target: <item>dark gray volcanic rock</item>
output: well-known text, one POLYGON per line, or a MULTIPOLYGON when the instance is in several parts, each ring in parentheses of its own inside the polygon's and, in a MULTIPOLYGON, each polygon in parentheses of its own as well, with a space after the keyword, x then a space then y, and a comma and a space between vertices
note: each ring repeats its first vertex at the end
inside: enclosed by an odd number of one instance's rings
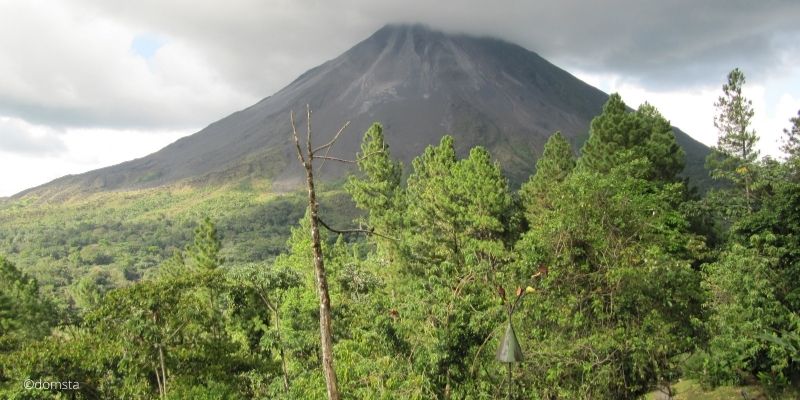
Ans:
MULTIPOLYGON (((364 132, 374 120, 382 123, 393 154, 407 164, 428 145, 437 143, 443 134, 453 134, 460 153, 475 145, 487 146, 514 183, 522 182, 534 169, 535 162, 549 134, 561 130, 577 151, 587 137, 590 120, 601 111, 607 95, 522 47, 496 39, 444 34, 419 25, 388 25, 340 56, 306 72, 285 88, 252 106, 213 123, 196 134, 181 139, 149 156, 79 175, 67 176, 20 194, 61 195, 72 193, 152 187, 180 182, 203 183, 257 176, 270 178, 279 189, 295 186, 300 172, 290 139, 289 114, 291 109, 304 116, 306 103, 313 111, 312 126, 317 143, 324 143, 347 119, 353 122, 331 153, 352 159, 364 132)), ((681 132, 676 131, 680 143, 686 151, 689 174, 702 165, 708 149, 681 132)), ((331 165, 325 167, 328 177, 341 176, 342 170, 331 165)))

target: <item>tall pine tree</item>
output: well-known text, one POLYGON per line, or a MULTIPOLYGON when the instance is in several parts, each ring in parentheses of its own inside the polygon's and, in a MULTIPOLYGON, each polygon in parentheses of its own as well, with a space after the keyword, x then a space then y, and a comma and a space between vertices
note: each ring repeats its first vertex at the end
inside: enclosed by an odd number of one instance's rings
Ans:
POLYGON ((549 138, 544 147, 542 156, 537 160, 536 167, 536 172, 522 187, 520 191, 521 200, 525 208, 528 213, 534 212, 539 208, 546 206, 545 202, 546 194, 553 186, 564 181, 575 167, 575 158, 570 144, 559 131, 549 138))
POLYGON ((222 260, 219 254, 221 243, 217 233, 216 227, 209 217, 206 217, 195 230, 194 243, 187 248, 187 253, 193 266, 200 269, 210 270, 216 268, 221 264, 222 260))
POLYGON ((752 163, 757 159, 759 152, 755 147, 759 138, 751 126, 751 120, 754 115, 751 101, 743 96, 742 89, 746 81, 745 77, 742 71, 737 68, 728 73, 728 81, 722 86, 723 93, 715 104, 717 114, 714 119, 714 124, 719 132, 718 142, 716 150, 730 157, 734 157, 746 163, 752 163))
POLYGON ((798 110, 798 115, 790 119, 791 127, 788 129, 784 129, 784 138, 781 150, 786 154, 787 158, 793 165, 797 166, 800 162, 800 110, 798 110))
POLYGON ((645 171, 641 171, 642 176, 650 180, 665 182, 675 182, 684 166, 684 152, 677 143, 670 123, 651 105, 644 103, 636 112, 628 112, 625 104, 618 94, 612 94, 603 108, 603 112, 592 120, 589 138, 584 145, 578 165, 583 169, 607 174, 614 168, 637 159, 646 159, 649 165, 645 171))
POLYGON ((392 159, 387 145, 384 138, 382 126, 376 122, 366 132, 363 139, 360 152, 357 157, 357 164, 361 174, 357 176, 350 176, 345 187, 358 208, 368 213, 367 226, 383 235, 372 237, 381 244, 381 248, 393 247, 394 243, 383 236, 392 236, 402 223, 402 212, 403 190, 401 186, 402 172, 402 167, 401 163, 392 159))
POLYGON ((752 211, 753 205, 752 185, 755 178, 756 163, 759 153, 756 147, 759 138, 757 134, 751 127, 751 120, 754 114, 751 101, 744 97, 742 93, 743 86, 746 81, 743 73, 737 68, 728 73, 727 83, 722 86, 723 93, 715 104, 717 113, 714 119, 714 124, 718 131, 718 141, 706 161, 706 168, 710 170, 712 178, 731 183, 743 196, 747 210, 752 211))
POLYGON ((620 151, 630 147, 631 135, 634 130, 634 121, 627 115, 626 106, 620 95, 615 93, 611 95, 603 107, 603 112, 592 120, 590 128, 590 134, 581 151, 581 157, 578 164, 582 168, 598 172, 607 172, 619 163, 620 151))
POLYGON ((402 237, 407 275, 400 290, 405 296, 397 302, 400 315, 406 315, 401 331, 410 333, 413 347, 421 348, 413 361, 423 367, 435 393, 441 398, 465 397, 470 394, 468 386, 469 361, 490 332, 498 325, 499 309, 492 303, 498 275, 502 273, 508 258, 508 217, 512 204, 507 182, 485 148, 473 148, 468 158, 456 160, 452 137, 446 135, 438 146, 431 146, 413 162, 414 169, 408 181, 406 220, 402 237), (420 336, 414 332, 428 331, 432 336, 420 336))
POLYGON ((685 165, 685 153, 676 141, 673 129, 669 121, 665 119, 655 107, 646 102, 637 109, 635 116, 644 132, 648 137, 643 150, 651 164, 650 179, 665 182, 672 182, 677 180, 685 165))

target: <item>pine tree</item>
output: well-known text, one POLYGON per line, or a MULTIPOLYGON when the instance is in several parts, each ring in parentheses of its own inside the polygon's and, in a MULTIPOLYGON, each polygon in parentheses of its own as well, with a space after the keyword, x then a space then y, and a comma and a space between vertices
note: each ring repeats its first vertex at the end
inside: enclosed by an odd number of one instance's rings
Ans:
POLYGON ((655 107, 646 102, 638 108, 635 114, 639 124, 647 135, 648 139, 644 146, 644 152, 651 164, 651 172, 647 178, 664 182, 673 182, 677 180, 685 165, 685 154, 682 148, 677 144, 674 132, 669 121, 665 119, 655 107))
POLYGON ((210 218, 206 217, 195 230, 194 243, 187 248, 187 254, 192 263, 193 267, 206 270, 210 270, 219 266, 222 262, 219 252, 221 247, 221 243, 218 237, 216 228, 210 218))
POLYGON ((684 152, 677 143, 670 123, 650 104, 644 103, 634 112, 628 112, 625 104, 618 94, 612 94, 603 108, 603 112, 592 120, 589 138, 582 149, 578 164, 583 169, 607 174, 613 169, 637 159, 646 159, 650 165, 645 169, 638 172, 646 179, 663 182, 673 182, 679 179, 678 175, 684 168, 684 152))
POLYGON ((530 213, 541 207, 545 206, 544 199, 548 189, 561 182, 571 173, 575 166, 575 158, 571 146, 560 132, 557 132, 549 138, 544 147, 542 156, 537 160, 536 167, 536 172, 522 187, 520 191, 521 199, 527 212, 530 213))
POLYGON ((468 158, 456 160, 452 137, 445 136, 439 146, 431 146, 412 163, 414 169, 408 181, 406 219, 402 237, 407 276, 402 285, 415 289, 412 298, 398 302, 404 304, 400 314, 411 316, 405 323, 413 330, 428 330, 433 333, 433 338, 426 338, 418 345, 424 349, 416 362, 425 362, 428 376, 440 398, 459 397, 452 393, 460 389, 466 382, 469 354, 483 342, 487 336, 497 325, 492 319, 493 301, 497 279, 507 261, 508 216, 512 203, 507 181, 486 149, 478 147, 472 149, 468 158), (420 300, 425 307, 419 308, 420 300))
POLYGON ((759 139, 757 133, 750 127, 750 122, 754 114, 751 101, 742 96, 742 88, 745 82, 745 75, 737 68, 728 73, 728 81, 722 87, 723 93, 715 104, 717 114, 714 119, 714 124, 718 131, 718 142, 706 160, 706 168, 710 170, 712 178, 729 182, 733 184, 734 188, 742 193, 747 210, 752 211, 753 207, 752 184, 755 179, 756 163, 759 153, 755 146, 759 139))
POLYGON ((430 222, 442 219, 449 221, 454 220, 459 212, 448 198, 447 194, 444 190, 448 187, 447 180, 451 174, 451 170, 457 161, 455 153, 453 138, 445 135, 438 146, 428 146, 423 153, 412 161, 413 170, 407 181, 408 207, 404 215, 404 224, 406 228, 403 233, 409 235, 402 240, 405 254, 408 258, 430 258, 426 261, 436 264, 452 256, 450 251, 435 251, 434 248, 443 246, 451 248, 457 245, 449 226, 430 222), (422 230, 429 231, 432 237, 438 236, 438 240, 428 241, 415 233, 422 230), (416 251, 409 250, 417 247, 416 251))
POLYGON ((589 137, 581 151, 581 157, 577 164, 583 168, 598 172, 608 172, 615 166, 619 164, 620 151, 630 147, 634 129, 634 121, 626 112, 627 107, 619 94, 613 93, 603 107, 602 113, 594 118, 591 123, 589 137))
POLYGON ((786 155, 789 160, 795 163, 800 162, 800 110, 798 110, 798 115, 790 119, 792 126, 788 129, 784 129, 784 141, 781 149, 786 155))
POLYGON ((736 158, 746 163, 752 163, 757 159, 759 152, 755 147, 758 140, 757 134, 749 126, 754 113, 751 101, 742 95, 742 88, 746 81, 745 76, 737 67, 728 74, 728 82, 723 85, 723 93, 715 104, 717 114, 714 119, 714 124, 719 132, 717 150, 729 157, 736 158))
POLYGON ((388 146, 385 142, 381 124, 374 123, 365 133, 361 147, 361 151, 357 157, 357 164, 361 173, 361 176, 350 176, 345 187, 352 197, 357 207, 368 212, 369 217, 367 222, 370 228, 382 233, 389 234, 399 226, 401 218, 399 211, 401 207, 402 195, 401 181, 402 177, 402 167, 400 162, 394 161, 391 157, 388 146))

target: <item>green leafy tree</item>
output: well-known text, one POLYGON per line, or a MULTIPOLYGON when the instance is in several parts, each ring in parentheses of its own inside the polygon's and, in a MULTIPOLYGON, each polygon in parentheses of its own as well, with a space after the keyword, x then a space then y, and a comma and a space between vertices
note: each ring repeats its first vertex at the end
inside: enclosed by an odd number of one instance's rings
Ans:
MULTIPOLYGON (((281 308, 287 293, 290 289, 300 287, 302 283, 300 274, 295 270, 284 267, 277 267, 261 264, 250 263, 231 268, 227 273, 229 283, 236 288, 244 289, 246 293, 258 300, 247 303, 261 303, 271 312, 272 326, 265 332, 273 343, 269 344, 270 349, 276 349, 280 358, 283 380, 284 391, 289 392, 290 381, 286 355, 287 351, 282 332, 281 308)), ((261 342, 265 337, 253 338, 261 342)), ((255 318, 258 313, 254 313, 250 318, 255 318)))
POLYGON ((546 206, 543 201, 547 196, 549 189, 565 180, 575 167, 575 157, 570 144, 560 132, 555 132, 548 140, 545 145, 542 156, 537 160, 536 167, 536 172, 522 187, 520 191, 520 195, 528 213, 532 213, 542 207, 546 206))
POLYGON ((784 129, 784 140, 781 149, 786 155, 789 162, 797 167, 800 163, 800 109, 797 116, 790 119, 791 127, 788 129, 784 129))
POLYGON ((695 250, 704 248, 702 239, 688 233, 688 224, 674 205, 681 203, 683 187, 681 183, 661 185, 645 179, 649 167, 642 158, 615 168, 606 174, 577 169, 561 184, 554 185, 547 194, 550 206, 532 215, 529 229, 515 247, 518 257, 516 269, 520 277, 529 277, 544 270, 544 277, 533 293, 527 295, 527 305, 517 312, 524 353, 530 357, 525 364, 525 374, 520 379, 532 398, 600 398, 633 399, 675 378, 678 372, 674 357, 692 350, 698 327, 693 321, 700 316, 703 297, 700 288, 700 276, 692 267, 695 250))
POLYGON ((0 351, 7 351, 15 348, 25 341, 41 338, 49 334, 51 329, 58 320, 59 311, 52 302, 43 296, 35 279, 18 270, 15 265, 0 255, 0 316, 0 351))
POLYGON ((664 182, 674 182, 678 180, 678 174, 683 170, 685 154, 676 142, 674 133, 669 122, 652 106, 646 103, 634 112, 628 112, 627 107, 618 94, 612 94, 603 108, 603 112, 592 120, 589 138, 583 146, 578 164, 582 168, 601 173, 608 173, 614 168, 641 157, 648 161, 645 175, 648 179, 664 182))
POLYGON ((196 268, 207 270, 217 268, 222 262, 220 255, 221 242, 218 236, 216 227, 209 217, 206 217, 195 230, 194 235, 194 243, 187 248, 187 254, 192 266, 196 268))
POLYGON ((108 273, 104 271, 94 273, 81 278, 76 284, 71 287, 71 294, 78 308, 82 310, 88 310, 100 303, 105 293, 112 289, 114 285, 108 273))
POLYGON ((717 114, 714 119, 714 124, 718 131, 718 140, 717 144, 707 158, 706 167, 710 170, 712 178, 729 182, 738 190, 742 192, 748 211, 752 211, 753 206, 752 187, 756 172, 756 163, 759 153, 756 147, 759 138, 756 132, 751 128, 751 120, 754 114, 751 101, 743 96, 742 89, 745 82, 745 75, 738 68, 731 71, 728 75, 728 81, 722 87, 723 93, 715 104, 717 114))
POLYGON ((706 367, 697 373, 702 380, 712 385, 737 383, 750 376, 756 376, 770 387, 783 388, 800 370, 800 366, 788 347, 764 337, 784 336, 797 334, 800 309, 800 218, 797 211, 800 206, 800 183, 792 178, 795 173, 790 163, 782 164, 765 159, 759 166, 759 174, 753 184, 753 196, 758 206, 750 213, 744 214, 731 222, 729 240, 721 249, 718 259, 704 267, 706 288, 710 295, 708 307, 712 314, 707 326, 710 337, 708 349, 703 358, 706 367))
POLYGON ((508 229, 513 205, 506 181, 486 150, 479 147, 472 149, 467 159, 456 160, 452 137, 445 136, 439 145, 430 147, 413 162, 414 169, 408 181, 406 219, 402 237, 405 254, 405 286, 397 290, 404 294, 397 302, 399 314, 405 316, 398 330, 413 346, 426 349, 415 358, 416 369, 425 371, 433 393, 440 397, 465 396, 475 387, 467 384, 473 357, 502 317, 502 310, 493 303, 498 280, 508 261, 507 244, 513 235, 508 229), (413 334, 421 330, 427 335, 413 334))

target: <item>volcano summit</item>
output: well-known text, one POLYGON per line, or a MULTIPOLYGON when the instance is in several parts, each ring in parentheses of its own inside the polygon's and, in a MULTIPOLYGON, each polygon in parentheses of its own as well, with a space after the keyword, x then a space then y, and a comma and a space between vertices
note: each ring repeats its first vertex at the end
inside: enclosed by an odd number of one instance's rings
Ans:
MULTIPOLYGON (((361 136, 372 122, 382 122, 393 155, 407 164, 428 145, 437 143, 443 134, 452 134, 461 153, 476 145, 487 147, 512 181, 518 184, 529 176, 547 138, 559 129, 577 151, 587 137, 591 119, 600 112, 609 95, 585 83, 536 54, 517 45, 498 39, 447 34, 419 25, 387 25, 339 56, 304 73, 286 87, 246 109, 234 113, 148 156, 78 175, 66 176, 16 195, 36 194, 47 197, 90 192, 146 188, 179 183, 199 184, 257 177, 270 179, 277 188, 292 188, 301 174, 290 138, 289 112, 304 113, 307 103, 313 111, 313 128, 318 142, 322 143, 346 121, 352 121, 350 126, 330 155, 352 158, 357 151, 361 136)), ((686 176, 704 175, 702 167, 708 148, 676 129, 677 140, 686 152, 686 176)), ((342 170, 329 168, 327 177, 341 176, 342 170)))

